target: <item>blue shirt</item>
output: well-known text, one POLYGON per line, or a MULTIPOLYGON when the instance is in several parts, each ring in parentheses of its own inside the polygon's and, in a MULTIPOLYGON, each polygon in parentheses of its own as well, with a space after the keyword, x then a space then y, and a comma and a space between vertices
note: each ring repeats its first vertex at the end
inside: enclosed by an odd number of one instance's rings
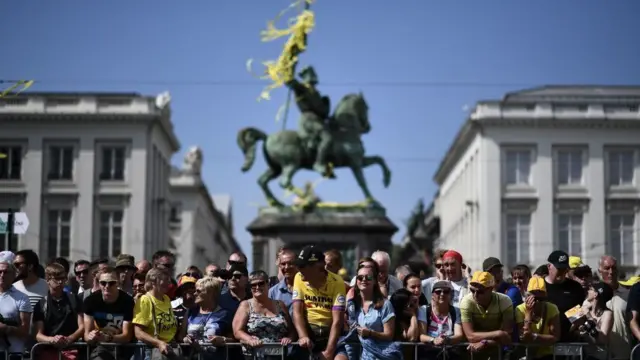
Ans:
POLYGON ((227 291, 226 293, 221 294, 218 303, 220 307, 226 310, 227 315, 226 319, 229 324, 233 323, 233 319, 241 301, 232 296, 231 292, 227 291))
MULTIPOLYGON (((187 319, 188 323, 187 330, 187 334, 197 341, 202 344, 210 343, 208 339, 211 336, 225 336, 230 332, 231 326, 228 320, 228 312, 220 307, 215 311, 208 314, 201 314, 199 308, 195 308, 189 314, 187 319)), ((222 360, 226 359, 226 350, 211 346, 203 347, 203 353, 201 355, 202 360, 222 360)))
MULTIPOLYGON (((369 308, 366 314, 362 308, 356 310, 358 326, 375 331, 380 332, 384 332, 384 324, 395 317, 395 315, 393 307, 387 299, 381 308, 377 309, 372 305, 369 308)), ((371 338, 360 338, 361 343, 366 342, 366 344, 363 344, 361 358, 362 360, 391 359, 394 357, 380 356, 385 353, 392 342, 390 341, 385 341, 375 340, 371 338)))
POLYGON ((523 303, 522 296, 519 289, 515 285, 503 282, 497 286, 496 292, 504 294, 508 296, 512 301, 514 309, 519 305, 523 303))
MULTIPOLYGON (((32 313, 33 309, 28 296, 12 286, 9 290, 1 294, 0 295, 0 314, 5 321, 10 321, 15 324, 20 322, 20 313, 32 313)), ((4 341, 0 342, 0 351, 3 352, 7 350, 10 352, 21 353, 25 351, 25 340, 19 337, 9 336, 7 338, 11 345, 9 349, 7 349, 4 341)))
POLYGON ((278 283, 270 288, 268 295, 270 299, 275 300, 279 300, 283 302, 287 306, 289 314, 293 316, 292 297, 293 295, 291 290, 288 287, 284 279, 278 283))

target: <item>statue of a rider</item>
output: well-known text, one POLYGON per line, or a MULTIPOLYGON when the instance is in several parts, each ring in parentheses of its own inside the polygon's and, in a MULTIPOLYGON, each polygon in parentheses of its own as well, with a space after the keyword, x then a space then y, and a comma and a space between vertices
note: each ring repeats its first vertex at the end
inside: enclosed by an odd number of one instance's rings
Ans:
POLYGON ((299 132, 306 143, 307 151, 311 154, 316 153, 316 159, 313 168, 322 175, 331 178, 336 178, 331 170, 327 165, 327 158, 330 147, 332 144, 332 134, 329 128, 329 119, 331 108, 330 100, 328 96, 322 96, 318 91, 316 87, 318 84, 318 77, 313 67, 307 66, 298 74, 301 80, 293 79, 286 84, 294 92, 296 103, 301 113, 299 124, 299 132))

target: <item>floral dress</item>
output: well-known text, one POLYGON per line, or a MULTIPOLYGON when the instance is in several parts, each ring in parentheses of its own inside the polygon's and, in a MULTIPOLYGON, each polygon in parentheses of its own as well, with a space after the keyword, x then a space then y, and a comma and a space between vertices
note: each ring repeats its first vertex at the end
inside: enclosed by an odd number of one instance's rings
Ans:
MULTIPOLYGON (((280 343, 281 339, 287 337, 289 333, 287 318, 285 316, 285 311, 280 307, 280 302, 276 302, 276 316, 267 316, 254 310, 253 300, 249 300, 250 311, 249 312, 249 318, 247 324, 247 333, 259 339, 264 343, 280 343)), ((266 356, 281 356, 282 352, 282 347, 263 347, 256 349, 243 346, 243 352, 245 356, 263 358, 266 356)))

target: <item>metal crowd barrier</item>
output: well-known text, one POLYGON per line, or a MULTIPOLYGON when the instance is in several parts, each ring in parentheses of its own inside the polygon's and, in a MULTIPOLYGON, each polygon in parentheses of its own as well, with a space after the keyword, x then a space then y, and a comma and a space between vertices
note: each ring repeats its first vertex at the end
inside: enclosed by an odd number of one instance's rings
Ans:
MULTIPOLYGON (((516 360, 533 359, 529 353, 530 348, 553 347, 553 359, 560 355, 565 359, 576 360, 584 358, 584 348, 590 344, 584 343, 558 343, 554 345, 523 344, 515 343, 511 346, 501 348, 495 347, 476 353, 467 350, 468 342, 455 345, 447 345, 438 347, 421 343, 403 342, 399 343, 403 350, 407 347, 413 347, 413 359, 418 360, 424 358, 433 359, 433 357, 420 354, 421 349, 440 350, 437 359, 445 359, 452 357, 449 350, 457 349, 459 354, 469 355, 468 359, 473 360, 474 355, 484 359, 490 354, 491 360, 516 360)), ((98 347, 110 350, 113 349, 114 360, 149 360, 144 352, 151 348, 144 344, 139 342, 124 344, 107 343, 91 344, 79 342, 62 349, 56 348, 49 344, 43 343, 38 343, 31 348, 30 355, 31 360, 55 360, 55 356, 51 357, 52 353, 57 355, 57 360, 66 360, 65 352, 76 350, 74 358, 78 360, 90 359, 92 351, 98 347), (80 350, 84 353, 87 357, 81 356, 80 350)), ((236 342, 218 346, 208 344, 200 345, 202 349, 213 347, 217 348, 215 352, 205 354, 193 351, 194 347, 189 344, 174 344, 173 347, 181 346, 184 350, 182 354, 184 359, 195 360, 208 360, 206 355, 215 354, 216 359, 220 358, 220 351, 224 351, 224 359, 229 360, 230 356, 229 352, 230 348, 237 348, 243 345, 236 342)), ((287 358, 286 351, 287 346, 283 346, 279 343, 265 343, 262 348, 282 348, 282 355, 274 355, 283 359, 287 358)), ((22 354, 9 354, 1 352, 2 360, 22 360, 30 358, 22 354)), ((630 356, 631 360, 636 360, 634 356, 640 356, 640 344, 632 349, 630 356)), ((263 359, 265 354, 254 355, 254 359, 263 359)), ((360 343, 350 343, 351 346, 360 347, 360 343)), ((233 353, 234 360, 242 360, 237 358, 233 353)))

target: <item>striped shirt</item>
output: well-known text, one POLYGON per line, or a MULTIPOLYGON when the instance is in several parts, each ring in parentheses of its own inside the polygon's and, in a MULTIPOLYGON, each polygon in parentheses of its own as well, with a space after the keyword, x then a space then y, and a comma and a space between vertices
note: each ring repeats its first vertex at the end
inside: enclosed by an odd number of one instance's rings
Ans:
POLYGON ((28 296, 32 308, 35 308, 35 306, 43 297, 47 295, 48 291, 48 287, 47 282, 43 279, 38 279, 38 281, 33 284, 29 285, 25 285, 22 280, 18 281, 13 284, 16 289, 22 292, 28 296))

